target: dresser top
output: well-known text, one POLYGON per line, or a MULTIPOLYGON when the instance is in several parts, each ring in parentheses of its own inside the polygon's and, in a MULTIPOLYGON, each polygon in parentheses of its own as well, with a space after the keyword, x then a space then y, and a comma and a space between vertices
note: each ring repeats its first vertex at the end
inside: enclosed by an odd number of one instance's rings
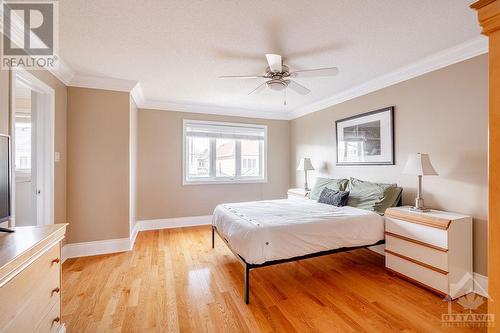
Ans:
POLYGON ((431 210, 428 212, 420 212, 410 211, 410 206, 404 206, 402 207, 398 207, 388 208, 385 213, 386 216, 394 218, 402 219, 406 221, 415 223, 422 224, 441 229, 448 229, 450 223, 457 220, 468 219, 471 217, 466 215, 461 214, 442 211, 436 210, 431 210))
POLYGON ((42 252, 59 241, 64 237, 65 231, 67 224, 55 224, 51 225, 28 227, 16 227, 14 233, 0 233, 0 282, 17 267, 30 260, 40 252, 42 252))

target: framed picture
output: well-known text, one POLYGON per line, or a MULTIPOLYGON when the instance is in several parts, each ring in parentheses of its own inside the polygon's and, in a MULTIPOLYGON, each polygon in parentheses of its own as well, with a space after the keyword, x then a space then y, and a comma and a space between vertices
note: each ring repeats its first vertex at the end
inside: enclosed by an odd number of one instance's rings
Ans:
POLYGON ((337 162, 337 165, 394 165, 395 161, 394 154, 394 106, 343 119, 336 121, 337 162))

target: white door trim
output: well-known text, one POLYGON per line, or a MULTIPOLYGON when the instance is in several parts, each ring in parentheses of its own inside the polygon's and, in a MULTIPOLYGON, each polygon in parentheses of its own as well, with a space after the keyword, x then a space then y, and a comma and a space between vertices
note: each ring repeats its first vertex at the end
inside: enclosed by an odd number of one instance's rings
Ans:
MULTIPOLYGON (((41 126, 36 127, 41 128, 43 133, 36 134, 41 136, 43 143, 37 147, 41 152, 43 159, 40 188, 44 197, 42 209, 43 220, 37 219, 37 225, 54 224, 54 166, 55 122, 55 93, 54 89, 24 69, 18 68, 14 68, 11 73, 11 139, 11 143, 13 148, 15 147, 15 112, 16 108, 15 101, 16 82, 21 82, 37 93, 37 109, 42 111, 38 113, 37 121, 39 121, 41 126)), ((11 193, 12 197, 11 204, 12 217, 11 224, 15 227, 15 181, 13 181, 11 193)), ((12 150, 12 157, 13 175, 15 175, 15 149, 12 150)))

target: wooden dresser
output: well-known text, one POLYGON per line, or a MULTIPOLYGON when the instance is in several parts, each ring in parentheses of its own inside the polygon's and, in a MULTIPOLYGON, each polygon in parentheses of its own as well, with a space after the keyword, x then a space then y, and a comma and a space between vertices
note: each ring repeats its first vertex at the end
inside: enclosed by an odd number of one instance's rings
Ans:
POLYGON ((443 296, 449 296, 454 299, 462 296, 473 291, 473 264, 472 231, 472 217, 448 212, 432 210, 427 213, 410 212, 408 207, 397 207, 386 210, 385 215, 386 245, 385 243, 386 268, 393 273, 413 282, 443 296))
POLYGON ((57 224, 38 227, 23 227, 15 228, 15 233, 0 233, 0 332, 14 332, 18 333, 33 332, 41 333, 50 332, 64 332, 65 330, 60 318, 61 294, 61 242, 65 236, 66 224, 57 224))

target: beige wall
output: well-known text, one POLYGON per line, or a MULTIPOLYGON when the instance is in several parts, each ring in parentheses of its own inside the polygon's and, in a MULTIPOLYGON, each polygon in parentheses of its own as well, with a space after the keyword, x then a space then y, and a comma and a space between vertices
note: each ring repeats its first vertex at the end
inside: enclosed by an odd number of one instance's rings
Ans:
MULTIPOLYGON (((67 161, 66 134, 67 98, 67 87, 49 72, 48 71, 30 71, 33 75, 51 87, 55 90, 55 151, 61 152, 61 161, 55 164, 55 180, 54 197, 55 201, 54 214, 55 223, 63 223, 67 221, 66 216, 66 165, 67 161)), ((0 72, 0 133, 6 134, 10 134, 10 113, 9 109, 10 91, 10 75, 8 71, 2 70, 0 72)))
POLYGON ((232 202, 279 198, 285 198, 289 183, 289 121, 255 119, 151 110, 140 109, 139 114, 138 169, 138 220, 172 218, 176 217, 210 215, 217 204, 225 202, 232 202), (268 126, 268 182, 264 184, 236 184, 224 185, 220 184, 206 185, 182 185, 182 141, 183 119, 198 119, 216 121, 241 122, 255 124, 264 124, 268 126))
POLYGON ((102 90, 69 87, 68 92, 68 219, 70 223, 67 236, 70 243, 122 238, 129 237, 129 163, 130 101, 128 93, 102 90))
POLYGON ((129 145, 129 213, 129 218, 130 232, 132 233, 133 228, 135 227, 137 214, 137 151, 138 117, 138 110, 137 106, 132 98, 130 96, 129 118, 130 116, 129 145))
POLYGON ((383 182, 395 182, 404 187, 404 204, 411 204, 415 195, 416 177, 401 174, 408 154, 418 152, 430 153, 431 161, 440 176, 424 178, 424 197, 428 206, 472 215, 474 219, 474 270, 482 275, 487 275, 487 140, 488 74, 487 55, 483 55, 416 78, 291 121, 291 184, 303 185, 303 174, 295 171, 300 157, 311 157, 317 171, 311 174, 310 183, 314 184, 314 177, 318 175, 326 175, 337 178, 350 176, 368 180, 383 182), (396 166, 336 167, 335 120, 374 110, 391 105, 395 105, 395 126, 396 166))

